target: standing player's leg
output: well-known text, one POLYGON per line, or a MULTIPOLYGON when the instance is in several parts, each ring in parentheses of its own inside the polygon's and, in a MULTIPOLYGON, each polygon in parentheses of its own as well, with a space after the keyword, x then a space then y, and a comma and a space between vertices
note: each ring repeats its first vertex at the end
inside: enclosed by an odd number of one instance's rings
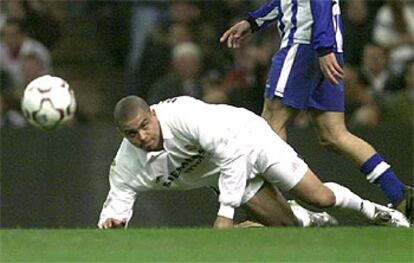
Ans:
POLYGON ((273 133, 269 126, 263 121, 255 123, 258 135, 266 143, 262 144, 260 154, 254 167, 266 181, 277 186, 282 190, 287 191, 291 191, 304 201, 312 205, 322 208, 336 207, 350 209, 361 213, 374 222, 396 226, 409 226, 409 222, 404 215, 397 211, 371 202, 363 199, 346 188, 334 183, 323 184, 309 168, 308 166, 287 143, 273 133))
MULTIPOLYGON (((314 73, 321 78, 310 94, 306 106, 318 133, 322 145, 343 154, 352 160, 359 166, 361 171, 372 184, 374 182, 380 185, 382 190, 393 205, 412 219, 412 199, 413 197, 412 188, 405 187, 398 179, 390 167, 375 150, 372 146, 348 131, 345 124, 344 115, 345 106, 344 103, 344 86, 342 81, 335 85, 325 78, 319 68, 314 73), (407 195, 407 203, 405 195, 406 191, 411 191, 411 195, 407 195)), ((339 53, 336 56, 338 63, 343 67, 343 55, 339 53)))
MULTIPOLYGON (((283 48, 276 53, 272 60, 272 64, 266 84, 265 98, 266 98, 262 116, 266 119, 274 131, 286 140, 286 126, 300 110, 310 109, 312 118, 319 133, 323 145, 335 149, 351 158, 360 166, 362 171, 370 181, 375 181, 379 184, 391 202, 413 220, 413 195, 413 189, 405 186, 400 182, 389 167, 370 145, 348 132, 345 126, 343 114, 345 108, 344 103, 344 89, 342 81, 337 85, 330 83, 323 75, 319 67, 318 56, 314 50, 308 45, 301 45, 295 44, 289 47, 283 48)), ((338 62, 343 67, 343 54, 336 54, 338 62)))
POLYGON ((290 162, 283 162, 270 166, 264 175, 267 181, 282 185, 282 187, 297 195, 300 199, 312 205, 322 208, 336 207, 353 210, 362 214, 375 223, 401 227, 409 227, 409 221, 399 212, 363 199, 345 187, 335 183, 327 183, 323 184, 309 168, 302 177, 292 188, 291 184, 297 180, 291 178, 298 178, 298 171, 307 166, 303 161, 298 158, 290 162), (300 168, 292 169, 295 166, 300 166, 300 168))
POLYGON ((284 105, 279 98, 269 99, 266 98, 264 102, 262 116, 266 120, 273 130, 275 132, 283 139, 287 142, 287 135, 286 128, 298 114, 300 111, 290 107, 284 105))
POLYGON ((346 127, 343 112, 323 112, 315 110, 309 110, 309 113, 315 125, 321 144, 328 149, 338 152, 346 156, 359 166, 361 171, 365 176, 368 181, 379 185, 391 203, 413 221, 413 209, 412 204, 413 194, 411 189, 403 184, 397 177, 391 168, 376 151, 372 146, 365 141, 349 132, 346 127), (411 193, 405 194, 406 192, 411 190, 411 193))
POLYGON ((286 132, 287 125, 299 114, 301 110, 305 110, 309 95, 311 94, 315 86, 317 75, 313 74, 318 69, 318 65, 313 62, 316 58, 310 45, 295 44, 281 49, 273 56, 271 66, 266 83, 266 87, 264 95, 265 99, 263 107, 262 116, 279 136, 286 141, 287 137, 286 132))

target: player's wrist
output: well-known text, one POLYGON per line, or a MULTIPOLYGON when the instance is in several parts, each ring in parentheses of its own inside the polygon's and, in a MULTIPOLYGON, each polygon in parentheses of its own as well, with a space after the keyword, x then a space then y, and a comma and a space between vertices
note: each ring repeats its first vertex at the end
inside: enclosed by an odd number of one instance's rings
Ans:
POLYGON ((232 207, 227 205, 221 204, 218 212, 217 215, 223 217, 230 219, 233 219, 234 217, 235 209, 232 207))
POLYGON ((329 54, 333 52, 333 48, 331 47, 321 47, 317 49, 318 55, 320 57, 322 57, 329 54))
POLYGON ((250 26, 251 33, 253 33, 259 30, 259 26, 257 24, 255 20, 252 16, 248 15, 243 19, 248 22, 250 26))

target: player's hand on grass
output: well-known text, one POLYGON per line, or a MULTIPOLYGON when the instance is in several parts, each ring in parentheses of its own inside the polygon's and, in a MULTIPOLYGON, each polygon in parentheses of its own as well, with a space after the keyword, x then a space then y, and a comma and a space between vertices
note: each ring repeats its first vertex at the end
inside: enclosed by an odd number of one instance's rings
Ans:
POLYGON ((338 85, 339 81, 338 83, 337 76, 341 79, 343 78, 343 70, 342 68, 337 61, 335 54, 332 52, 330 53, 320 57, 319 58, 320 67, 324 76, 333 84, 338 85))
POLYGON ((125 221, 123 221, 111 218, 107 218, 103 223, 99 225, 99 228, 103 229, 114 228, 124 228, 125 226, 125 221))
POLYGON ((241 42, 245 39, 250 35, 251 35, 251 28, 250 24, 246 20, 242 20, 228 29, 220 38, 220 42, 223 43, 227 41, 227 46, 230 48, 239 48, 241 44, 241 42))
POLYGON ((234 226, 233 220, 225 217, 219 216, 218 215, 214 223, 214 228, 223 229, 229 228, 233 228, 234 226))

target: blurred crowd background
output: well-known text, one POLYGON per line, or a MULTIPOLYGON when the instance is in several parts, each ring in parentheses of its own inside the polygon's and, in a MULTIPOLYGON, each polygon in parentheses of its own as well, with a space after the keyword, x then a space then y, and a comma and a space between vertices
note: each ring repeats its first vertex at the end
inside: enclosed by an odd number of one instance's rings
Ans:
MULTIPOLYGON (((136 94, 154 103, 172 96, 188 95, 213 103, 225 103, 248 108, 260 115, 262 107, 264 86, 272 55, 278 48, 280 38, 274 25, 254 35, 241 49, 231 50, 219 42, 219 37, 231 25, 243 18, 247 12, 260 6, 264 1, 229 0, 225 1, 84 1, 0 0, 0 46, 1 128, 19 128, 28 126, 20 111, 20 98, 27 83, 42 74, 54 74, 67 80, 75 91, 78 103, 78 111, 73 126, 95 121, 110 122, 112 109, 117 100, 126 95, 136 94)), ((345 74, 347 121, 350 126, 376 127, 386 122, 413 128, 414 77, 414 0, 342 0, 341 5, 344 24, 345 74)), ((310 125, 306 115, 300 115, 294 122, 295 127, 306 127, 310 125)))

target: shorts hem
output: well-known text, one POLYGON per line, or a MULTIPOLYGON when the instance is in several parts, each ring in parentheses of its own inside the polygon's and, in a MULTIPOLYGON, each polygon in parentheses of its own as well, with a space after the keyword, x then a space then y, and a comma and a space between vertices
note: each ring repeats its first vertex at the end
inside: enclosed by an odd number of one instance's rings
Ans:
POLYGON ((324 112, 345 112, 345 108, 338 109, 338 108, 323 107, 312 105, 308 106, 307 105, 307 109, 313 109, 324 112))
POLYGON ((284 191, 289 191, 293 188, 302 180, 306 173, 309 169, 308 165, 305 163, 306 164, 301 166, 301 170, 296 173, 301 174, 301 176, 299 176, 295 177, 295 180, 292 180, 289 184, 281 185, 280 188, 281 189, 284 191))
POLYGON ((338 109, 340 108, 335 108, 319 106, 314 105, 304 106, 298 106, 295 102, 287 100, 282 96, 280 96, 275 94, 272 96, 265 96, 266 99, 272 100, 276 98, 280 99, 283 105, 293 108, 297 110, 301 110, 314 109, 319 111, 328 112, 345 112, 345 107, 338 109))

